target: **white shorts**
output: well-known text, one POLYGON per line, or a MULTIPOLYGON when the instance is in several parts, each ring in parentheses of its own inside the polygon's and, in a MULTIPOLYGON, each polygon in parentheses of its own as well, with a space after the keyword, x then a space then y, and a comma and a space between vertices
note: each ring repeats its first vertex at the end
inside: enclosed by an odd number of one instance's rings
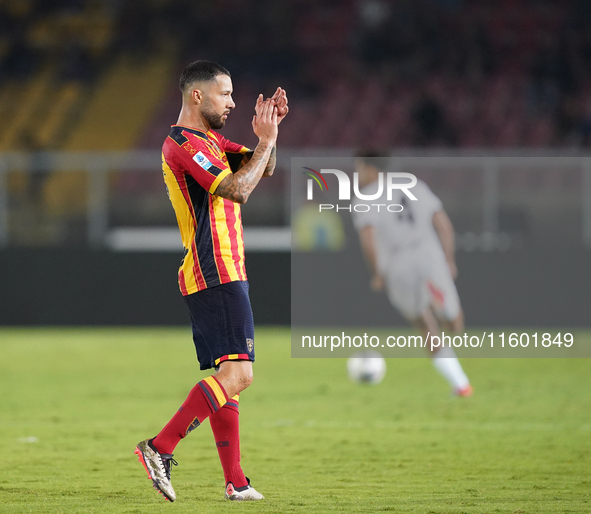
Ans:
POLYGON ((404 317, 410 320, 417 319, 430 305, 439 319, 450 321, 454 320, 460 312, 461 307, 456 287, 445 259, 438 254, 414 251, 409 251, 397 256, 391 261, 385 274, 387 292, 390 302, 404 317))

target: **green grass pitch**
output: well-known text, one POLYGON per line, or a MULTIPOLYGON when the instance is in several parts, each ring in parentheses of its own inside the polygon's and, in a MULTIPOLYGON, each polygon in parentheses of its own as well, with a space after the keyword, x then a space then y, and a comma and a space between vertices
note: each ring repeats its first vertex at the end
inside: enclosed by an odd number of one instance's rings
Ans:
POLYGON ((136 442, 156 434, 185 398, 190 388, 206 374, 198 371, 188 328, 160 328, 0 329, 0 435, 3 445, 0 485, 0 513, 102 513, 335 512, 502 513, 591 512, 591 372, 589 359, 473 359, 462 362, 476 390, 473 398, 451 398, 447 386, 426 359, 389 360, 386 378, 378 386, 362 386, 348 382, 344 359, 291 359, 289 329, 258 328, 256 343, 255 381, 241 399, 242 465, 256 488, 267 496, 263 502, 231 503, 223 500, 223 477, 208 422, 179 444, 174 456, 180 463, 171 476, 179 499, 171 505, 156 493, 133 452, 136 442))

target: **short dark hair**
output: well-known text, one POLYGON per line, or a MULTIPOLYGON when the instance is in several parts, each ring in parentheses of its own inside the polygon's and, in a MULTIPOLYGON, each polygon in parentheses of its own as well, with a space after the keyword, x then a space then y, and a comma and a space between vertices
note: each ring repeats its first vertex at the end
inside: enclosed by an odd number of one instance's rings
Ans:
POLYGON ((371 165, 375 167, 381 171, 385 171, 388 167, 390 161, 388 152, 381 150, 369 148, 359 150, 355 153, 355 157, 360 160, 365 164, 371 165))
POLYGON ((183 71, 180 78, 179 85, 180 89, 184 92, 189 84, 202 81, 212 81, 219 75, 226 75, 231 78, 229 71, 217 63, 205 60, 198 60, 188 65, 183 71))

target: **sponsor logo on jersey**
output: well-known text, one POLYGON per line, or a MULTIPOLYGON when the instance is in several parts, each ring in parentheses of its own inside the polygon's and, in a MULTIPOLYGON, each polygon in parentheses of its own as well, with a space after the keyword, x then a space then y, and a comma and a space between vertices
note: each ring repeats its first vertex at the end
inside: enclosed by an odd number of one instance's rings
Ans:
POLYGON ((193 160, 205 170, 209 170, 213 165, 201 151, 199 151, 193 156, 193 160))

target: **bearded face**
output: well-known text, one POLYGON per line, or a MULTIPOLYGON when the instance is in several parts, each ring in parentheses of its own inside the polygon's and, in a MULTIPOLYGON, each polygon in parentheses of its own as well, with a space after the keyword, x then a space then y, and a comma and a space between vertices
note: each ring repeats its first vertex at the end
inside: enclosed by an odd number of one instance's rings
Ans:
POLYGON ((226 119, 224 116, 227 116, 227 109, 224 109, 221 113, 216 111, 213 105, 208 101, 203 107, 201 112, 204 118, 212 129, 216 130, 224 127, 226 119))
POLYGON ((217 130, 223 128, 229 113, 235 106, 232 96, 232 83, 230 77, 222 74, 217 76, 214 80, 206 84, 203 90, 203 102, 200 109, 202 116, 211 129, 217 130))

